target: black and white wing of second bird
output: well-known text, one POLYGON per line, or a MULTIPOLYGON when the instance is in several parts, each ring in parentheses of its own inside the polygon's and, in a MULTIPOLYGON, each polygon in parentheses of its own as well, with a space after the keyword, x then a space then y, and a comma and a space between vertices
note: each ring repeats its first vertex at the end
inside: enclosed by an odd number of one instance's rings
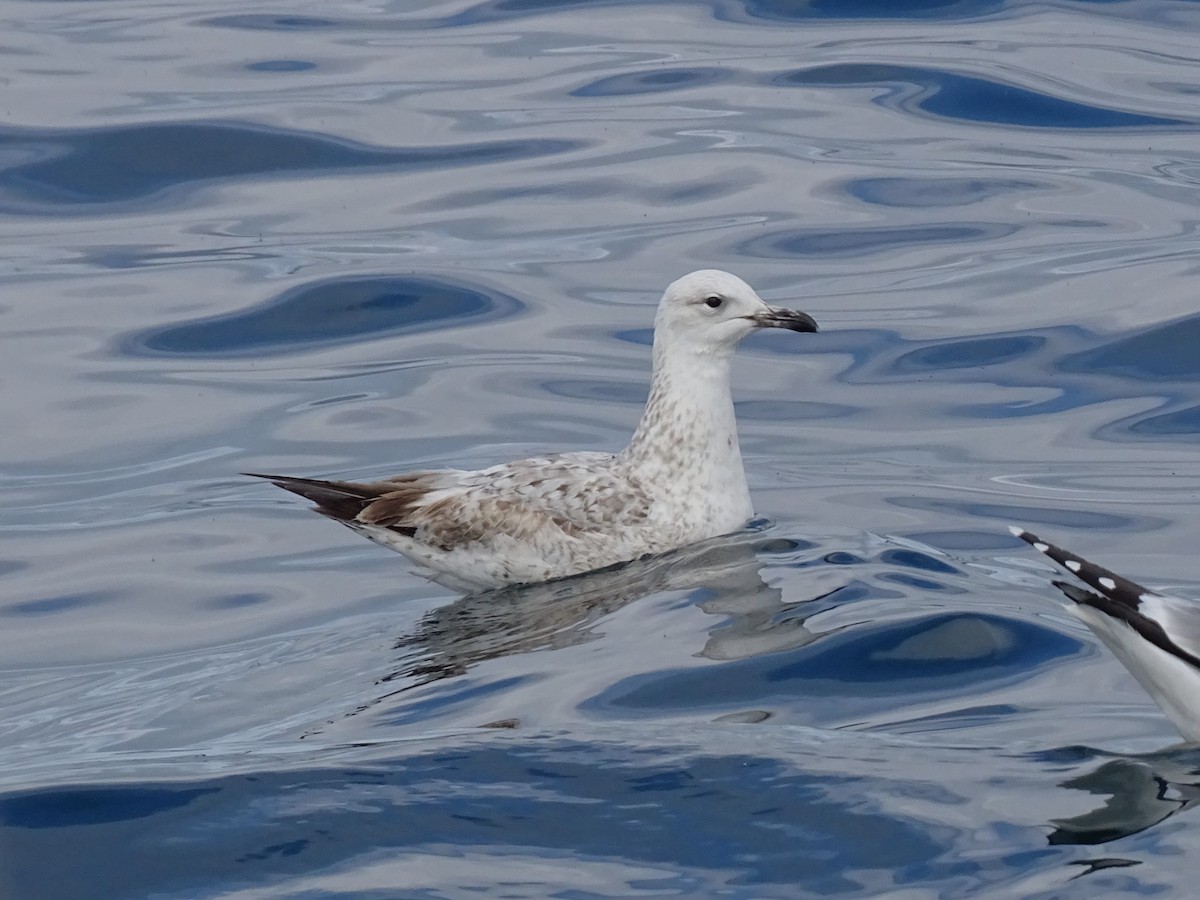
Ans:
POLYGON ((1091 591, 1069 582, 1053 582, 1073 603, 1071 610, 1099 637, 1164 711, 1188 742, 1200 742, 1200 600, 1188 599, 1151 590, 1050 543, 1023 529, 1011 527, 1011 532, 1085 583, 1091 591))

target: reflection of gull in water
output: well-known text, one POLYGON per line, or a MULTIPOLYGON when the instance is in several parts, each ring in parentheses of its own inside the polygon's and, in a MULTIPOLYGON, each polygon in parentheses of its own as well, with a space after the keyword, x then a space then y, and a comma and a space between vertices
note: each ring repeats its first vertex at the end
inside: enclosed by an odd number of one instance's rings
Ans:
MULTIPOLYGON (((532 668, 532 654, 586 644, 604 636, 597 624, 604 618, 649 595, 688 591, 687 603, 722 619, 709 628, 703 647, 691 655, 720 661, 799 648, 839 629, 814 634, 804 627, 805 618, 828 607, 812 602, 835 594, 848 578, 821 579, 817 595, 786 603, 779 588, 766 584, 758 572, 762 563, 758 554, 790 553, 795 542, 767 537, 756 529, 684 547, 675 551, 552 582, 508 587, 471 594, 426 613, 413 632, 398 639, 394 648, 402 653, 393 670, 375 681, 383 689, 361 703, 348 717, 404 700, 396 709, 429 702, 432 695, 420 689, 463 676, 478 664, 529 654, 532 668)), ((500 716, 494 722, 471 715, 471 726, 517 724, 500 716)), ((721 717, 752 721, 770 714, 741 711, 721 717)), ((324 724, 306 733, 305 737, 326 731, 324 724)), ((519 665, 505 672, 505 679, 514 671, 529 671, 519 665)))
POLYGON ((463 673, 478 662, 538 650, 560 648, 592 640, 592 626, 599 619, 649 594, 667 591, 704 590, 698 606, 706 612, 730 617, 726 624, 713 629, 699 655, 720 661, 803 646, 817 637, 803 627, 804 617, 779 615, 798 604, 784 604, 780 590, 763 582, 754 546, 763 540, 758 534, 745 534, 736 538, 698 544, 674 552, 554 582, 494 590, 467 596, 427 614, 415 633, 399 640, 395 647, 419 654, 383 681, 406 680, 402 690, 463 673))
MULTIPOLYGON (((1095 769, 1062 782, 1063 787, 1080 790, 1107 798, 1100 807, 1083 814, 1054 820, 1049 843, 1092 845, 1106 843, 1144 830, 1200 802, 1200 759, 1195 748, 1182 746, 1145 755, 1111 756, 1095 769)), ((1097 752, 1073 748, 1059 753, 1097 752)))
POLYGON ((1095 591, 1088 591, 1073 584, 1057 581, 1053 583, 1074 603, 1072 611, 1096 633, 1155 700, 1187 740, 1200 743, 1200 602, 1158 593, 1044 541, 1029 532, 1013 527, 1011 532, 1071 572, 1095 591))
POLYGON ((753 515, 739 448, 730 387, 730 366, 735 347, 744 336, 763 327, 815 333, 817 325, 807 314, 767 306, 743 280, 719 270, 696 271, 669 285, 656 314, 651 391, 640 424, 626 449, 618 454, 578 452, 512 462, 477 471, 444 470, 412 472, 374 483, 333 482, 287 476, 259 475, 316 503, 318 511, 429 568, 434 579, 452 587, 473 590, 562 578, 737 531, 753 515))

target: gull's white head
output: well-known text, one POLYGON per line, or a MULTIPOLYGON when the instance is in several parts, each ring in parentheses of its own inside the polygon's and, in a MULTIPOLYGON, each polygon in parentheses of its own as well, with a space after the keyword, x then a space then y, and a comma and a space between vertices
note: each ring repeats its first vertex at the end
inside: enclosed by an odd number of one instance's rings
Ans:
POLYGON ((718 355, 731 353, 741 339, 751 332, 761 328, 782 328, 799 332, 815 332, 819 329, 812 317, 802 312, 768 306, 746 282, 731 273, 719 270, 699 270, 681 277, 668 286, 659 305, 655 323, 655 346, 685 348, 697 353, 718 355))

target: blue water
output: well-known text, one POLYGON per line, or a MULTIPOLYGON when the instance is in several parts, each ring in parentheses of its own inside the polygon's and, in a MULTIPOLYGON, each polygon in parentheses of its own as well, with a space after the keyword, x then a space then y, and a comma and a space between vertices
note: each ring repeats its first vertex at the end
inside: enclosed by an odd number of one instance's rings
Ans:
POLYGON ((0 895, 13 898, 793 896, 1011 897, 1190 896, 1200 872, 1200 759, 1119 665, 1065 610, 1045 567, 1004 528, 1017 522, 1132 577, 1200 596, 1200 215, 1200 5, 1179 0, 1111 2, 516 2, 267 7, 111 2, 10 4, 0 9, 6 55, 0 147, 0 487, 0 895), (353 477, 624 444, 645 399, 653 306, 669 280, 695 267, 724 267, 821 322, 820 335, 761 334, 745 343, 735 375, 743 449, 760 519, 738 537, 554 585, 465 599, 424 581, 405 561, 308 512, 293 496, 237 476, 247 470, 353 477))

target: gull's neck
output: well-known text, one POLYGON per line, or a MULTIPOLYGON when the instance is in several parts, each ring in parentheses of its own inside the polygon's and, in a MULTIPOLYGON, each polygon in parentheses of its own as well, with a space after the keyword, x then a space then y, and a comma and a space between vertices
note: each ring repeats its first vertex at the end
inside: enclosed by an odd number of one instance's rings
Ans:
POLYGON ((641 420, 621 459, 666 506, 664 512, 685 529, 708 531, 701 538, 739 529, 753 513, 740 452, 731 390, 732 348, 717 351, 670 344, 661 339, 662 329, 656 329, 650 394, 641 420))

